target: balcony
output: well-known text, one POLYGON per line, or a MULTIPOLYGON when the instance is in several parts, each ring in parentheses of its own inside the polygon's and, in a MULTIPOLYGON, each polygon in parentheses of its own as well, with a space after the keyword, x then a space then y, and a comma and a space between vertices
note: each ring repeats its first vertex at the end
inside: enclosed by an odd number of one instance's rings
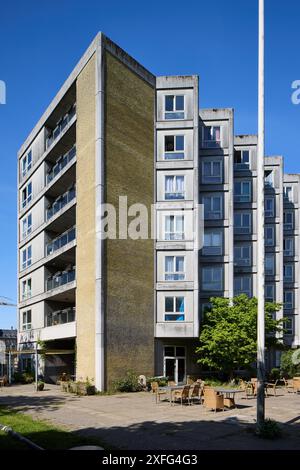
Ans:
POLYGON ((46 213, 46 220, 48 221, 58 212, 66 205, 72 200, 75 198, 76 194, 75 186, 71 188, 62 195, 59 196, 47 210, 46 213))
POLYGON ((51 131, 46 139, 46 149, 47 149, 57 140, 64 130, 69 122, 70 122, 75 115, 76 113, 76 104, 74 104, 70 109, 57 123, 55 128, 51 131))
POLYGON ((54 239, 50 242, 46 244, 46 256, 52 255, 53 253, 69 243, 74 240, 75 240, 76 234, 75 226, 70 229, 62 234, 58 237, 54 239))
POLYGON ((60 272, 55 273, 54 275, 49 277, 46 282, 46 290, 47 292, 67 284, 73 282, 75 279, 75 268, 71 269, 60 272))
POLYGON ((60 157, 59 157, 49 173, 47 173, 46 178, 46 184, 48 185, 58 174, 62 172, 62 171, 66 166, 76 155, 76 146, 74 145, 67 153, 60 157))
POLYGON ((75 314, 76 310, 75 307, 71 307, 61 310, 60 310, 47 314, 46 319, 46 327, 48 327, 73 322, 75 321, 75 314))

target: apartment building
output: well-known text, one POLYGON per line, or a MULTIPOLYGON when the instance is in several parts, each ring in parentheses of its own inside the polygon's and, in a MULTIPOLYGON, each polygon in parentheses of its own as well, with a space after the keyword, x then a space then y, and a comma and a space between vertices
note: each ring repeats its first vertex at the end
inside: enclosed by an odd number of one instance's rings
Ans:
MULTIPOLYGON (((18 152, 18 211, 19 307, 18 348, 25 353, 43 344, 49 354, 37 364, 47 380, 55 382, 60 373, 67 372, 79 379, 92 378, 98 390, 104 390, 129 369, 148 376, 165 375, 177 382, 183 382, 188 374, 195 374, 199 371, 194 352, 199 336, 202 316, 212 296, 256 295, 257 193, 256 153, 257 136, 234 136, 234 113, 232 109, 199 109, 198 76, 168 76, 156 77, 100 32, 84 54, 18 152), (128 236, 127 224, 138 211, 136 204, 143 205, 154 226, 134 239, 128 236), (114 237, 107 237, 108 230, 102 218, 104 203, 116 208, 114 237), (120 197, 128 210, 125 220, 119 209, 120 197)), ((298 226, 298 176, 285 177, 285 187, 293 186, 293 202, 283 202, 283 161, 281 157, 266 157, 266 298, 283 301, 288 318, 298 318, 297 271, 299 266, 296 248, 299 241, 298 226), (293 264, 293 284, 288 283, 289 264, 293 264), (288 250, 289 242, 294 247, 293 256, 288 250), (285 239, 282 220, 287 230, 285 239)), ((299 342, 299 322, 294 319, 293 332, 286 336, 292 346, 299 342)))

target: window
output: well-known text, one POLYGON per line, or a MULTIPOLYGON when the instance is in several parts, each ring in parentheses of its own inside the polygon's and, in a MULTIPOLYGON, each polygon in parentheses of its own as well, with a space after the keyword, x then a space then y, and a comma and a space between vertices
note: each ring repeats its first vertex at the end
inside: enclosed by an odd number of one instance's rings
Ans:
POLYGON ((222 218, 222 196, 204 196, 202 200, 202 202, 204 206, 204 218, 207 220, 217 220, 222 218))
POLYGON ((265 226, 265 245, 268 246, 274 246, 275 244, 275 230, 274 226, 265 226))
POLYGON ((32 230, 32 214, 30 213, 22 219, 22 238, 24 238, 30 234, 32 230))
POLYGON ((32 283, 31 282, 31 278, 30 278, 23 281, 22 282, 22 300, 25 300, 31 297, 31 287, 32 283))
POLYGON ((165 259, 165 280, 170 281, 180 281, 185 279, 184 257, 185 256, 166 256, 165 259))
POLYGON ((29 203, 32 199, 32 184, 30 181, 24 188, 22 191, 22 208, 25 208, 29 203))
POLYGON ((266 253, 265 256, 265 275, 274 275, 275 273, 275 258, 274 253, 266 253))
POLYGON ((234 183, 234 202, 241 203, 250 202, 251 200, 251 181, 238 181, 234 183))
POLYGON ((212 230, 205 230, 204 237, 204 244, 202 250, 202 255, 212 255, 210 256, 222 255, 223 249, 222 247, 223 243, 223 238, 222 231, 214 229, 215 230, 211 229, 212 230))
POLYGON ((23 249, 22 254, 22 269, 24 269, 30 266, 32 262, 32 248, 30 244, 27 248, 23 249))
POLYGON ((234 295, 237 296, 242 294, 246 294, 249 297, 251 297, 251 276, 239 276, 234 278, 234 295))
POLYGON ((209 126, 205 127, 202 127, 202 144, 203 148, 216 148, 221 147, 221 137, 220 126, 209 126))
POLYGON ((234 215, 234 230, 235 234, 247 234, 251 233, 251 213, 249 212, 236 212, 234 215))
POLYGON ((293 335, 294 331, 294 318, 291 316, 284 316, 283 329, 284 327, 284 333, 288 335, 293 335))
POLYGON ((265 287, 265 301, 268 302, 274 302, 275 300, 275 285, 273 284, 266 284, 265 287))
POLYGON ((204 314, 210 311, 211 311, 212 306, 211 303, 207 302, 209 303, 204 303, 201 305, 201 309, 203 315, 204 314))
POLYGON ((241 245, 236 245, 234 248, 234 265, 237 266, 251 266, 251 245, 249 244, 239 244, 241 245))
POLYGON ((22 330, 30 330, 32 328, 31 321, 32 321, 31 310, 27 310, 29 311, 24 311, 22 314, 22 330))
POLYGON ((169 176, 165 176, 165 198, 166 200, 183 199, 185 198, 185 189, 184 191, 185 183, 185 179, 183 175, 178 176, 170 175, 172 176, 167 175, 169 176))
POLYGON ((293 309, 294 303, 294 292, 290 290, 284 290, 284 308, 285 310, 289 310, 293 309))
POLYGON ((234 153, 234 164, 235 168, 240 169, 249 169, 250 163, 250 152, 247 150, 238 150, 240 151, 235 150, 234 153))
POLYGON ((165 98, 165 118, 166 120, 179 119, 184 119, 184 95, 166 95, 165 98))
POLYGON ((30 169, 31 169, 32 165, 32 153, 30 150, 22 159, 21 164, 22 172, 22 176, 23 178, 30 169))
POLYGON ((284 211, 284 230, 293 230, 293 212, 291 211, 284 211))
POLYGON ((284 186, 284 197, 287 201, 292 202, 293 202, 293 188, 290 186, 284 186))
POLYGON ((184 216, 182 215, 171 215, 165 217, 165 240, 184 240, 184 216))
POLYGON ((294 254, 294 242, 293 238, 284 238, 283 243, 284 256, 293 256, 294 254))
POLYGON ((265 217, 274 217, 275 215, 275 201, 273 197, 265 197, 265 217))
POLYGON ((203 161, 202 164, 202 183, 207 184, 211 184, 222 183, 222 162, 219 160, 214 160, 212 161, 203 161))
POLYGON ((265 188, 266 187, 274 188, 274 171, 272 170, 265 170, 264 175, 265 188))
POLYGON ((283 269, 283 278, 284 282, 293 282, 293 276, 294 278, 293 271, 293 264, 284 264, 283 269))
POLYGON ((202 268, 202 290, 207 291, 222 291, 223 289, 223 269, 220 265, 216 267, 206 267, 202 268))
POLYGON ((175 296, 173 297, 165 297, 165 321, 184 321, 185 319, 185 301, 184 297, 180 296, 179 297, 175 296))
POLYGON ((164 156, 165 160, 174 160, 183 159, 185 158, 184 149, 184 136, 182 135, 177 135, 175 136, 165 136, 165 151, 164 156))

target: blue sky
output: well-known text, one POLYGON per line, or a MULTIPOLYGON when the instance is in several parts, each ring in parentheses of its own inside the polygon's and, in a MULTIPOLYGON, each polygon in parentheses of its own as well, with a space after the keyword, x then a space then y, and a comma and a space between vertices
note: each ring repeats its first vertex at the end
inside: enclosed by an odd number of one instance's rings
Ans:
MULTIPOLYGON (((37 0, 17 1, 11 0, 2 4, 0 8, 0 80, 5 80, 7 87, 7 105, 0 105, 0 156, 2 165, 0 175, 0 211, 2 228, 0 234, 0 294, 16 300, 16 156, 17 150, 97 32, 101 30, 156 75, 196 74, 200 75, 200 107, 235 107, 235 133, 256 133, 257 125, 257 0, 192 0, 188 2, 176 1, 135 1, 55 0, 43 2, 37 0)), ((298 0, 288 0, 284 2, 266 0, 266 154, 282 154, 285 158, 285 171, 290 172, 300 172, 300 166, 298 162, 300 107, 291 104, 291 83, 300 77, 299 32, 300 4, 298 0)), ((14 308, 0 308, 0 329, 16 325, 16 313, 14 308)))

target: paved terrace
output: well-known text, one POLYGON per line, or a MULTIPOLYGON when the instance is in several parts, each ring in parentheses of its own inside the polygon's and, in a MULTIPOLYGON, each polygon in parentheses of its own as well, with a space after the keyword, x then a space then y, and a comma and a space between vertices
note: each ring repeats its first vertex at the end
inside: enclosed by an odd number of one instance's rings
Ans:
POLYGON ((151 394, 145 392, 104 396, 94 396, 78 397, 61 391, 59 386, 46 385, 44 392, 34 392, 32 384, 2 388, 0 392, 0 405, 7 405, 40 419, 45 419, 56 425, 62 426, 86 436, 95 436, 112 447, 124 449, 162 450, 191 449, 195 450, 232 449, 300 449, 300 394, 287 393, 283 389, 278 391, 278 396, 266 398, 266 416, 279 422, 283 431, 283 437, 274 441, 259 439, 254 434, 254 425, 256 414, 255 399, 245 399, 243 393, 237 395, 237 408, 216 413, 205 409, 202 405, 183 406, 179 405, 171 406, 167 401, 156 405, 151 394))

